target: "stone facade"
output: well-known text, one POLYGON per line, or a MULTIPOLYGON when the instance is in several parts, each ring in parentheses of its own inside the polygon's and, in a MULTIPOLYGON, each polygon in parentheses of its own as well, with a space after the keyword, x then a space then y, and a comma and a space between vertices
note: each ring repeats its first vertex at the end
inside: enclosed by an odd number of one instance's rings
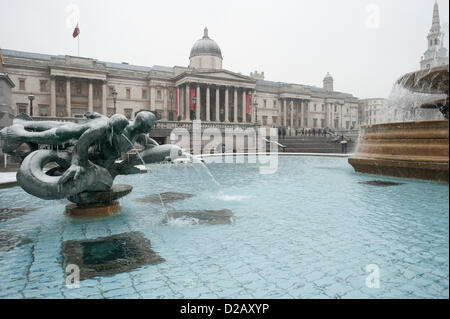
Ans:
POLYGON ((373 98, 367 99, 360 100, 360 115, 359 117, 361 125, 366 125, 377 124, 383 122, 382 118, 383 114, 383 110, 385 110, 385 104, 386 100, 382 98, 373 98))
POLYGON ((112 93, 114 88, 118 93, 115 111, 133 119, 138 110, 150 110, 156 112, 161 119, 170 121, 200 119, 207 122, 240 123, 256 123, 268 127, 284 125, 292 130, 296 128, 311 128, 350 129, 359 127, 358 110, 358 99, 349 94, 333 91, 333 79, 328 73, 324 80, 325 88, 264 80, 264 73, 255 72, 248 76, 223 69, 221 52, 216 42, 210 39, 206 28, 203 37, 194 44, 190 56, 190 65, 186 67, 179 66, 169 67, 156 65, 149 67, 100 61, 95 59, 70 56, 40 54, 3 49, 5 68, 16 86, 12 91, 12 107, 16 113, 23 112, 28 113, 28 96, 31 92, 35 97, 33 104, 33 115, 55 117, 79 117, 87 111, 94 111, 109 115, 114 112, 112 93))

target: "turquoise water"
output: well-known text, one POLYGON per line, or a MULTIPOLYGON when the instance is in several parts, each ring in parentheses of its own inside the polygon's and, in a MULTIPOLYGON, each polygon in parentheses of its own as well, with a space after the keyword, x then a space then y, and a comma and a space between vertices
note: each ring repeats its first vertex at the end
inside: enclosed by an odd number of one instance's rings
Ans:
POLYGON ((277 173, 270 175, 260 175, 257 164, 206 164, 220 185, 220 189, 199 164, 149 165, 150 174, 117 177, 116 182, 133 184, 133 192, 121 200, 122 210, 120 214, 106 218, 81 221, 72 219, 63 214, 65 203, 60 201, 43 201, 28 195, 18 187, 0 190, 0 207, 38 208, 32 212, 0 222, 0 233, 29 238, 12 248, 0 250, 0 298, 7 298, 304 298, 449 298, 449 185, 445 184, 399 179, 354 173, 346 158, 312 157, 288 157, 280 157, 277 173), (139 230, 151 241, 152 249, 166 261, 158 264, 143 266, 128 272, 82 280, 79 288, 66 288, 61 253, 62 242, 74 239, 91 239, 139 230), (231 225, 198 225, 195 219, 180 219, 162 223, 166 211, 174 209, 192 210, 229 209, 235 214, 231 225), (163 205, 135 201, 145 195, 168 191, 195 194, 192 198, 163 205), (372 273, 365 266, 374 264, 379 268, 379 288, 367 288, 366 279, 372 273), (382 187, 359 183, 375 180, 397 182, 401 185, 382 187))

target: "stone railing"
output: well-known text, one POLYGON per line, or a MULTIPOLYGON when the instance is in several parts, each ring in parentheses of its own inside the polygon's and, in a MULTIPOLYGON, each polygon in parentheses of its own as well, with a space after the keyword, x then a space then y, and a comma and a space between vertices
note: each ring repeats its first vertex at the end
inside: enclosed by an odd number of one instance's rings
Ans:
MULTIPOLYGON (((247 128, 252 128, 257 129, 260 125, 256 123, 235 123, 213 122, 205 122, 201 121, 201 129, 212 128, 218 128, 223 131, 227 128, 233 129, 238 127, 244 130, 247 128)), ((192 130, 193 121, 178 121, 158 120, 155 125, 153 131, 157 131, 159 130, 163 131, 172 130, 176 128, 184 128, 188 130, 192 130)), ((67 117, 58 117, 38 116, 34 116, 32 120, 39 121, 51 121, 68 122, 81 123, 86 120, 85 118, 67 117)))

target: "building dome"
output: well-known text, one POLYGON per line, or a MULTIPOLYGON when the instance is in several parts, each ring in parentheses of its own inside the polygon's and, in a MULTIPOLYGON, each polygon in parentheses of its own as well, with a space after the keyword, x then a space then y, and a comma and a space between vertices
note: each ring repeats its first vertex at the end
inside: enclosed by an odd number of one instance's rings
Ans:
POLYGON ((209 69, 218 69, 222 68, 222 57, 221 50, 217 43, 208 36, 208 30, 205 26, 204 32, 204 36, 200 39, 195 42, 190 52, 190 68, 209 69))
POLYGON ((216 56, 222 59, 221 49, 220 48, 217 43, 208 36, 208 30, 205 26, 204 33, 204 37, 196 41, 191 50, 190 54, 190 58, 201 55, 209 55, 216 56))
POLYGON ((333 80, 333 78, 329 72, 328 71, 324 79, 329 79, 333 80))

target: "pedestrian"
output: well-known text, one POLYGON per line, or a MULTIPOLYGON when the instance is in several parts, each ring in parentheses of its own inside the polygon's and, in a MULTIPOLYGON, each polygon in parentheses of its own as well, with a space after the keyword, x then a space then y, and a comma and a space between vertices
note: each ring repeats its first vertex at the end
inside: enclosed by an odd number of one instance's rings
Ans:
POLYGON ((286 127, 283 126, 282 129, 283 140, 285 140, 286 134, 286 127))

